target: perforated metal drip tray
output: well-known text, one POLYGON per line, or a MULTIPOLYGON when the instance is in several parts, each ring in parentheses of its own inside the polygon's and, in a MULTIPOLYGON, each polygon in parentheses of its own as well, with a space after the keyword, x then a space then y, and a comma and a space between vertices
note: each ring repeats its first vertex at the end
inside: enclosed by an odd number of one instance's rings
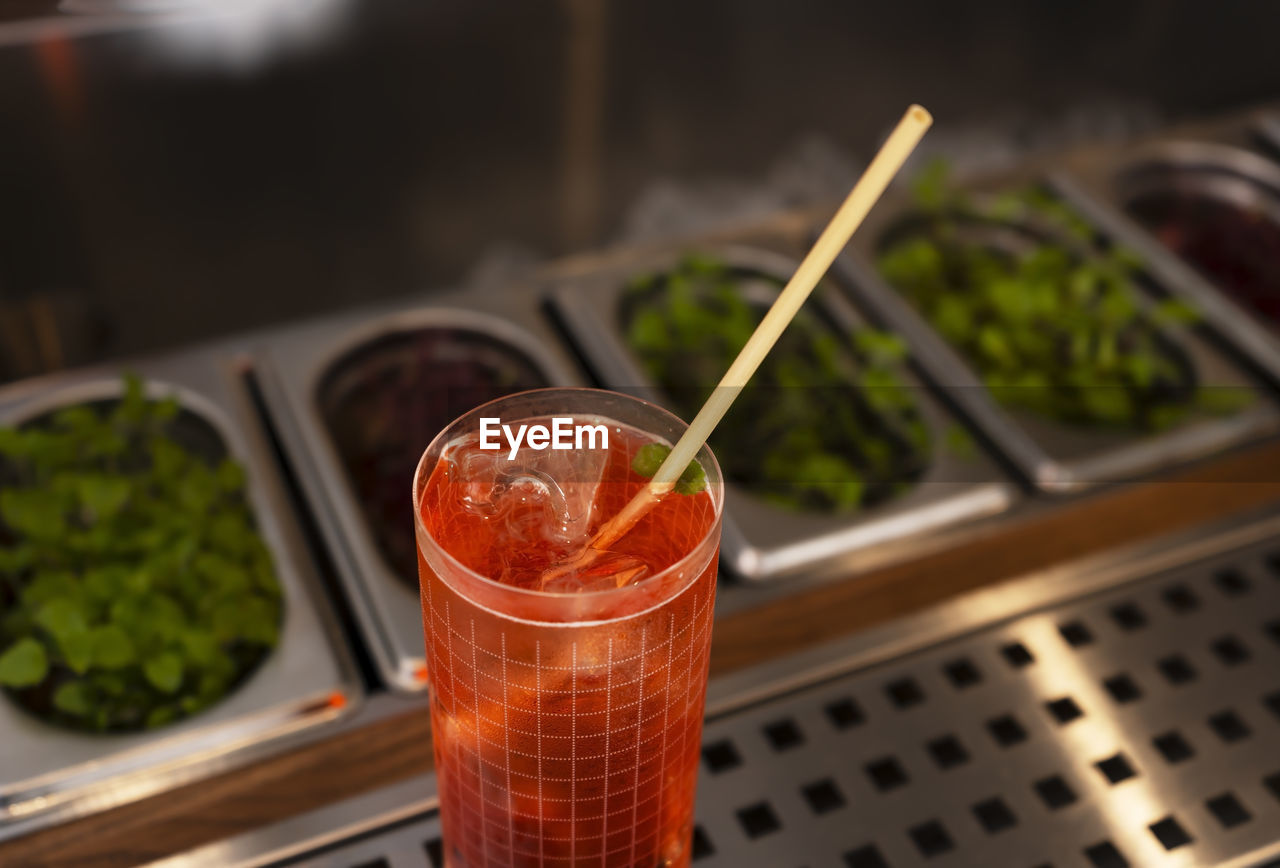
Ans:
POLYGON ((933 864, 1095 866, 1212 865, 1280 842, 1280 559, 1270 564, 1266 545, 1229 558, 1160 574, 1136 584, 1044 611, 730 715, 707 727, 698 817, 710 865, 845 865, 863 868, 933 864))
MULTIPOLYGON (((1280 855, 1280 519, 1272 517, 1246 527, 1053 571, 1000 586, 832 647, 713 682, 698 795, 695 867, 880 868, 884 866, 1054 866, 1259 865, 1280 855)), ((332 866, 443 866, 428 777, 196 855, 193 863, 332 866)))

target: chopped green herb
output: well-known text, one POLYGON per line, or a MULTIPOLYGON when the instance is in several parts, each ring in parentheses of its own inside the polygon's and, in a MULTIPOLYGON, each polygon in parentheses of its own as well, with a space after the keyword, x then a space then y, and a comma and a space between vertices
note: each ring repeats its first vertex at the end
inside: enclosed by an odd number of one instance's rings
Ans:
POLYGON ((141 380, 128 376, 121 400, 68 407, 16 429, 0 429, 0 685, 30 711, 51 722, 83 730, 130 731, 176 721, 217 701, 254 669, 277 642, 281 616, 280 587, 246 501, 244 468, 195 444, 210 438, 193 432, 175 400, 147 400, 141 380))
MULTIPOLYGON (((897 374, 907 348, 897 336, 867 329, 843 336, 808 307, 799 312, 711 437, 727 477, 771 502, 790 509, 829 512, 853 510, 888 500, 919 478, 930 458, 929 436, 911 391, 897 374)), ((783 283, 772 276, 734 267, 712 257, 700 256, 685 260, 669 272, 637 278, 630 283, 619 314, 628 343, 654 381, 660 385, 678 411, 689 417, 698 411, 752 333, 783 283)), ((661 461, 648 454, 642 464, 651 476, 661 461)))
POLYGON ((82 681, 71 681, 62 684, 53 695, 53 706, 64 712, 75 717, 84 717, 90 715, 93 710, 93 696, 88 684, 82 681))
POLYGON ((948 449, 955 455, 962 458, 971 458, 977 453, 977 448, 972 436, 966 428, 957 423, 952 423, 945 429, 945 441, 948 449))
POLYGON ((1197 406, 1209 414, 1222 416, 1231 415, 1253 404, 1255 399, 1254 394, 1248 388, 1218 387, 1207 387, 1200 390, 1197 396, 1197 406))
POLYGON ((943 169, 935 164, 924 172, 916 189, 919 218, 892 239, 878 261, 881 272, 974 367, 998 402, 1066 422, 1153 432, 1175 425, 1205 403, 1198 396, 1195 370, 1169 333, 1171 328, 1195 324, 1198 313, 1182 300, 1167 300, 1144 309, 1135 280, 1142 261, 1127 249, 1099 250, 1089 225, 1050 192, 1037 188, 1007 192, 989 204, 977 205, 948 190, 943 169))
POLYGON ((0 684, 16 688, 29 687, 40 683, 46 676, 48 669, 48 658, 44 646, 34 639, 27 637, 18 640, 0 654, 0 684))

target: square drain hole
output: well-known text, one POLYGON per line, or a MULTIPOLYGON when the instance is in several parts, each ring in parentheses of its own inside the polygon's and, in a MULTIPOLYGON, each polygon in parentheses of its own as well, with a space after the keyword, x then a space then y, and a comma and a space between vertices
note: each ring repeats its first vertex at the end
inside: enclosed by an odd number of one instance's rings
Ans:
POLYGON ((1110 757, 1097 761, 1094 765, 1110 784, 1115 785, 1136 776, 1137 772, 1123 753, 1118 753, 1110 757))
POLYGON ((1022 668, 1034 662, 1034 657, 1024 644, 1018 641, 1005 644, 1001 647, 1000 652, 1011 667, 1018 668, 1022 668))
POLYGON ((1111 608, 1110 615, 1114 622, 1124 631, 1134 631, 1145 627, 1148 622, 1145 613, 1135 603, 1124 603, 1111 608))
POLYGON ((1171 685, 1179 686, 1191 682, 1197 677, 1196 671, 1184 656, 1173 654, 1158 661, 1157 666, 1161 673, 1171 685))
POLYGON ((1263 779, 1263 784, 1276 799, 1280 801, 1280 772, 1276 772, 1263 779))
POLYGON ((1045 707, 1059 724, 1067 724, 1083 716, 1084 712, 1074 700, 1069 696, 1046 702, 1045 707))
POLYGON ((1233 568, 1225 568, 1214 572, 1213 583, 1226 596, 1239 596, 1248 592, 1251 588, 1251 583, 1239 569, 1233 568))
POLYGON ((736 747, 731 741, 722 740, 704 747, 702 752, 704 761, 709 771, 714 775, 737 767, 742 764, 742 759, 736 747))
POLYGON ((970 756, 963 744, 954 736, 948 735, 931 740, 925 747, 939 768, 943 770, 950 769, 963 764, 969 760, 970 756))
POLYGON ((1271 572, 1278 577, 1280 577, 1280 552, 1272 553, 1265 557, 1265 561, 1271 572))
POLYGON ((1184 584, 1177 584, 1164 589, 1161 595, 1163 600, 1170 610, 1178 614, 1184 614, 1194 611, 1200 607, 1200 600, 1190 588, 1184 584))
POLYGON ((1167 851, 1192 843, 1192 838, 1172 816, 1164 818, 1148 827, 1154 836, 1167 851))
POLYGON ((1249 649, 1236 637, 1228 635, 1215 640, 1211 645, 1211 650, 1221 663, 1226 666, 1237 666, 1249 660, 1251 655, 1249 649))
POLYGON ((987 721, 987 728, 1000 746, 1005 747, 1011 747, 1026 740, 1028 736, 1027 731, 1013 715, 1007 714, 987 721))
POLYGON ((776 832, 781 828, 781 823, 776 814, 768 802, 759 802, 736 811, 737 817, 748 838, 755 839, 776 832))
POLYGON ((793 720, 787 718, 767 725, 762 729, 773 750, 780 752, 794 748, 804 743, 805 739, 803 734, 793 720))
POLYGON ((887 756, 867 764, 865 770, 878 790, 882 792, 887 792, 904 785, 908 782, 908 777, 906 772, 898 761, 893 756, 887 756))
POLYGON ((1062 637, 1071 647, 1076 648, 1086 646, 1092 643, 1094 638, 1092 633, 1082 621, 1077 620, 1058 625, 1059 632, 1062 637))
POLYGON ((1223 710, 1209 717, 1208 724, 1224 743, 1233 743, 1243 740, 1251 734, 1251 730, 1241 717, 1231 710, 1223 710))
POLYGON ((1276 716, 1280 719, 1280 689, 1263 697, 1263 704, 1276 716))
POLYGON ((424 846, 431 868, 444 868, 443 847, 443 843, 442 838, 436 837, 425 842, 424 846))
POLYGON ((1275 619, 1264 624, 1263 629, 1274 642, 1280 644, 1280 619, 1275 619))
POLYGON ((827 704, 824 709, 826 714, 836 728, 842 730, 856 726, 864 722, 865 717, 859 704, 850 698, 844 698, 827 704))
POLYGON ((986 832, 993 834, 1015 826, 1017 822, 1016 817, 1003 800, 998 797, 992 797, 974 805, 972 809, 975 816, 986 832))
POLYGON ((922 689, 916 681, 908 676, 885 684, 885 691, 895 708, 904 709, 920 704, 924 701, 925 695, 922 689))
POLYGON ((691 852, 691 860, 695 861, 715 854, 715 849, 710 839, 703 828, 699 825, 694 828, 691 852))
POLYGON ((1115 702, 1122 704, 1133 702, 1141 698, 1142 692, 1135 681, 1128 674, 1120 673, 1104 680, 1103 686, 1115 702))
POLYGON ((874 845, 868 844, 842 854, 847 868, 889 868, 889 864, 874 845))
POLYGON ((811 810, 817 815, 821 815, 842 807, 846 804, 845 798, 832 779, 827 778, 810 784, 802 788, 802 793, 811 810))
POLYGON ((968 658, 962 658, 951 662, 944 666, 944 673, 953 686, 960 690, 977 684, 982 681, 982 673, 968 658))
POLYGON ((1130 863, 1110 841, 1103 841, 1086 848, 1084 854, 1094 868, 1128 868, 1130 863))
POLYGON ((954 843, 950 835, 945 828, 939 821, 931 820, 913 827, 907 833, 915 844, 920 853, 927 858, 939 855, 953 849, 954 843))
POLYGON ((1222 826, 1229 829, 1249 821, 1253 817, 1241 802, 1228 792, 1207 800, 1205 805, 1222 826))
POLYGON ((1172 730, 1153 738, 1153 744, 1168 763, 1173 764, 1187 760, 1194 756, 1194 751, 1190 744, 1176 731, 1172 730))
POLYGON ((1034 788, 1044 803, 1052 810, 1057 810, 1065 807, 1077 801, 1077 795, 1065 780, 1060 775, 1055 775, 1036 781, 1034 788))

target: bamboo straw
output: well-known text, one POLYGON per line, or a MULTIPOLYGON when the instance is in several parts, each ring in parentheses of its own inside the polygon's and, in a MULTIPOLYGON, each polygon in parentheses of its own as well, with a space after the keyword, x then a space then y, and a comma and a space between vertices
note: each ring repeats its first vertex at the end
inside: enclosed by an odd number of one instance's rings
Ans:
POLYGON ((677 481, 822 277, 912 152, 933 121, 929 112, 919 105, 910 106, 749 339, 720 382, 649 483, 593 536, 585 551, 564 567, 573 568, 586 564, 630 530, 661 498, 673 489, 677 481))

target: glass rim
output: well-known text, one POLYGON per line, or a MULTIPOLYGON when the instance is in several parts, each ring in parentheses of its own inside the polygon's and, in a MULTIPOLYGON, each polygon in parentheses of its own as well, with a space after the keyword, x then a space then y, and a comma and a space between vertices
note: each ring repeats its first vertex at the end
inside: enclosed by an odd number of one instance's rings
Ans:
MULTIPOLYGON (((620 587, 588 591, 545 591, 504 584, 462 563, 427 530, 421 515, 420 484, 424 484, 423 471, 427 458, 438 445, 442 456, 446 445, 456 437, 455 428, 464 420, 494 406, 518 399, 560 393, 579 395, 596 393, 629 401, 676 423, 682 429, 687 429, 689 423, 665 408, 651 401, 624 392, 583 386, 551 386, 517 392, 487 401, 459 415, 433 437, 420 457, 414 473, 411 490, 415 530, 415 544, 420 550, 419 534, 433 541, 438 553, 450 568, 499 591, 541 600, 597 600, 634 593, 686 567, 701 547, 702 539, 677 560, 662 570, 637 582, 620 587)), ((708 443, 703 443, 699 449, 699 457, 704 453, 709 461, 709 467, 704 463, 708 481, 707 490, 711 497, 714 509, 713 528, 719 527, 723 520, 725 487, 719 464, 708 443)))

